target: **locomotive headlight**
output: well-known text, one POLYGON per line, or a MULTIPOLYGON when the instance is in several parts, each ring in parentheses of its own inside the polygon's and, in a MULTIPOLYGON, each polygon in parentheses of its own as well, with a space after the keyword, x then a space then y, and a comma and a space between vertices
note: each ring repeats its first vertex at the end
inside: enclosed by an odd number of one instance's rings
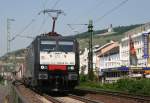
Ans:
POLYGON ((68 66, 68 70, 74 70, 74 66, 68 66))
POLYGON ((41 65, 41 69, 44 70, 42 69, 47 69, 47 66, 41 65))

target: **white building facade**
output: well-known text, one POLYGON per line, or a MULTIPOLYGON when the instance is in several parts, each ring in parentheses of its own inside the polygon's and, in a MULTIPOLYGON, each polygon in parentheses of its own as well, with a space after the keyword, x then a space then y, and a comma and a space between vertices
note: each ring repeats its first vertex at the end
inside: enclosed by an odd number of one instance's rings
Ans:
POLYGON ((100 72, 102 69, 106 69, 113 68, 120 67, 121 63, 120 62, 120 56, 119 51, 118 53, 109 55, 110 56, 106 56, 100 57, 100 72))
MULTIPOLYGON (((147 31, 139 32, 141 33, 133 34, 131 35, 131 39, 132 39, 134 43, 134 47, 136 51, 137 61, 137 67, 144 67, 148 65, 147 60, 147 58, 144 58, 144 36, 143 36, 146 32, 148 35, 148 32, 149 31, 150 31, 150 30, 149 30, 147 31)), ((129 36, 127 36, 121 40, 120 47, 120 58, 122 62, 122 65, 126 66, 130 66, 129 53, 129 36)))
POLYGON ((79 73, 83 72, 81 73, 86 74, 88 74, 88 49, 86 48, 85 47, 84 51, 81 52, 80 50, 80 68, 79 73))
POLYGON ((97 60, 99 60, 97 65, 100 65, 97 67, 101 70, 99 71, 102 71, 102 69, 106 69, 119 67, 121 64, 120 59, 119 46, 118 42, 115 42, 111 41, 111 42, 106 44, 98 49, 96 55, 97 53, 97 58, 100 58, 97 60))
POLYGON ((115 82, 119 79, 120 79, 121 76, 119 75, 121 75, 125 72, 128 73, 125 71, 123 71, 125 70, 121 68, 120 51, 119 48, 120 50, 119 43, 117 42, 110 41, 112 42, 108 43, 101 47, 100 48, 96 53, 97 54, 97 58, 100 58, 98 59, 99 61, 98 60, 99 68, 99 79, 102 83, 104 82, 108 82, 110 83, 115 82))
MULTIPOLYGON (((80 51, 80 68, 79 73, 82 74, 80 73, 87 75, 88 73, 88 55, 89 51, 86 47, 81 53, 80 51)), ((96 65, 96 54, 94 52, 96 50, 93 49, 93 71, 95 71, 96 65)))
POLYGON ((148 23, 146 24, 141 26, 126 33, 125 37, 121 39, 120 48, 120 55, 121 63, 124 67, 125 66, 129 67, 130 71, 129 72, 129 76, 134 77, 143 77, 150 78, 150 23, 148 23), (130 60, 130 56, 129 51, 130 53, 130 44, 129 44, 131 39, 132 39, 136 53, 137 61, 137 65, 131 65, 130 60))

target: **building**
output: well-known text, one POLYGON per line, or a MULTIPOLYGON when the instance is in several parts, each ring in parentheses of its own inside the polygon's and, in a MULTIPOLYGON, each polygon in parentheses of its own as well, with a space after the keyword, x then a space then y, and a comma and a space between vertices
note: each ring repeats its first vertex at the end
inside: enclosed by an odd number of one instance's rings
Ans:
POLYGON ((82 74, 88 74, 88 49, 86 48, 82 51, 80 51, 80 69, 79 73, 82 74))
POLYGON ((146 76, 149 75, 150 75, 150 72, 147 71, 150 70, 150 54, 149 56, 150 50, 150 23, 148 23, 146 24, 141 26, 125 33, 125 37, 121 39, 120 48, 120 58, 123 66, 129 67, 130 68, 129 75, 131 77, 143 77, 144 71, 146 76), (136 53, 137 60, 137 64, 136 65, 132 65, 130 59, 131 61, 130 50, 130 42, 132 39, 136 53))
MULTIPOLYGON (((136 49, 136 53, 138 61, 137 66, 138 67, 142 67, 147 65, 147 60, 144 58, 143 57, 144 53, 143 55, 143 33, 141 33, 143 32, 131 35, 131 39, 133 40, 135 49, 136 49)), ((121 40, 120 49, 120 55, 122 63, 122 65, 126 66, 130 66, 130 62, 129 57, 130 57, 129 52, 129 47, 130 49, 129 44, 129 36, 127 35, 126 37, 121 40)))
POLYGON ((120 43, 112 41, 108 43, 101 47, 96 51, 97 62, 96 66, 97 65, 99 69, 99 77, 100 81, 104 82, 108 82, 110 83, 116 81, 122 77, 128 74, 128 68, 121 66, 120 55, 120 51, 119 53, 120 49, 119 44, 120 43))
POLYGON ((110 24, 107 29, 108 30, 101 32, 103 33, 97 34, 95 34, 99 36, 110 35, 114 33, 115 33, 114 29, 112 24, 110 24))
MULTIPOLYGON (((83 74, 87 75, 88 73, 88 61, 89 63, 88 59, 88 55, 89 51, 86 47, 83 51, 80 51, 80 69, 79 73, 82 74, 83 74)), ((95 48, 98 48, 94 46, 93 51, 93 70, 96 75, 97 70, 96 72, 96 59, 95 48)))
POLYGON ((114 32, 112 24, 111 23, 108 29, 108 32, 114 32))
MULTIPOLYGON (((129 31, 125 33, 125 37, 121 39, 121 41, 120 43, 112 41, 98 48, 94 49, 93 54, 94 52, 93 60, 93 64, 94 72, 98 74, 102 82, 111 82, 116 81, 121 78, 124 77, 143 77, 150 78, 150 23, 146 23, 146 24, 129 31), (131 64, 133 59, 133 57, 131 54, 131 40, 132 42, 132 48, 135 52, 136 60, 135 58, 136 64, 131 64)), ((83 75, 88 73, 88 49, 85 49, 80 55, 80 69, 81 67, 80 74, 83 70, 84 71, 83 75)))

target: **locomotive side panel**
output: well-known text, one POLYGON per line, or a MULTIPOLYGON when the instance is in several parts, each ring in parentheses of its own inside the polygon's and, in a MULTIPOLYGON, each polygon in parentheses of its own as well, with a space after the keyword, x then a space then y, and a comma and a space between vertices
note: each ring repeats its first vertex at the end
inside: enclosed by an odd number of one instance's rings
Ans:
POLYGON ((37 83, 38 79, 39 67, 39 38, 36 38, 33 43, 33 53, 32 51, 33 55, 33 57, 34 61, 33 59, 32 73, 31 85, 35 87, 38 85, 38 81, 37 83))
POLYGON ((37 59, 38 61, 36 54, 37 56, 38 51, 37 50, 38 43, 37 45, 37 40, 35 39, 27 48, 26 61, 25 65, 26 69, 24 76, 25 77, 24 80, 25 78, 25 83, 28 85, 32 86, 36 86, 37 85, 36 76, 38 71, 35 70, 37 69, 35 69, 38 63, 36 62, 38 62, 37 59))
POLYGON ((26 57, 26 65, 25 63, 26 67, 26 70, 24 75, 25 79, 24 77, 25 81, 25 83, 28 85, 32 84, 31 83, 31 79, 35 77, 33 76, 34 68, 33 70, 34 66, 34 51, 33 53, 34 50, 33 49, 34 47, 32 43, 29 47, 28 45, 26 57))

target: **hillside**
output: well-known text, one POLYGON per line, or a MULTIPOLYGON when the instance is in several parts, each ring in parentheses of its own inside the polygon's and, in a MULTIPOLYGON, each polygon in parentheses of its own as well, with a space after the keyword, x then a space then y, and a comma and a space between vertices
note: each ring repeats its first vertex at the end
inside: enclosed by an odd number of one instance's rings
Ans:
POLYGON ((14 51, 4 55, 1 57, 0 56, 0 61, 5 61, 6 62, 13 58, 14 57, 24 57, 26 52, 26 49, 20 49, 15 51, 14 51))
MULTIPOLYGON (((99 46, 103 45, 111 40, 118 41, 122 40, 120 39, 124 37, 124 33, 130 30, 142 25, 143 24, 138 24, 134 25, 126 26, 121 26, 115 27, 113 28, 115 33, 109 34, 111 35, 107 35, 101 36, 95 34, 101 34, 107 32, 107 31, 106 29, 102 30, 100 30, 94 31, 93 36, 93 45, 101 45, 99 46)), ((84 32, 84 33, 79 34, 75 36, 79 42, 80 46, 80 49, 85 49, 83 48, 88 47, 88 43, 90 35, 88 32, 84 32)))
MULTIPOLYGON (((123 36, 124 38, 124 33, 130 30, 142 25, 143 24, 135 24, 137 25, 123 26, 119 26, 112 29, 114 29, 114 33, 110 35, 106 35, 100 36, 95 34, 102 34, 108 31, 107 30, 107 29, 100 30, 94 31, 93 36, 93 45, 101 45, 99 46, 103 45, 111 40, 118 41, 120 41, 123 36)), ((73 36, 67 36, 69 37, 73 37, 77 38, 77 39, 79 42, 80 48, 81 50, 85 48, 86 47, 88 47, 88 45, 90 34, 87 32, 86 32, 73 36)), ((16 56, 24 56, 26 51, 25 49, 19 49, 21 50, 17 50, 1 57, 0 56, 0 60, 4 60, 4 61, 8 59, 8 57, 15 55, 16 56)))

